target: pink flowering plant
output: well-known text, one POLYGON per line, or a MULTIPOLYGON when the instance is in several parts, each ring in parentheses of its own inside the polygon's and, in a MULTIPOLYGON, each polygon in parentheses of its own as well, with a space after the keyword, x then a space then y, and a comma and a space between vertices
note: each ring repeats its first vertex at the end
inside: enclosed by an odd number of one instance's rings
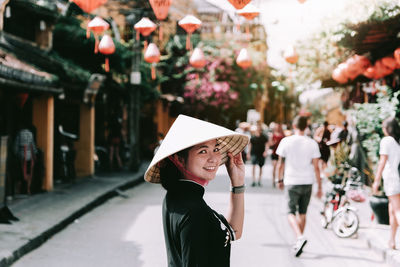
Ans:
POLYGON ((202 48, 207 60, 206 66, 200 70, 195 69, 189 66, 187 69, 186 82, 184 89, 185 108, 188 113, 208 120, 226 125, 234 125, 234 120, 245 118, 247 109, 253 107, 254 98, 264 89, 263 84, 263 71, 267 67, 259 63, 258 68, 251 67, 244 70, 236 64, 235 60, 240 48, 232 49, 232 45, 220 45, 219 47, 214 43, 210 43, 202 48))

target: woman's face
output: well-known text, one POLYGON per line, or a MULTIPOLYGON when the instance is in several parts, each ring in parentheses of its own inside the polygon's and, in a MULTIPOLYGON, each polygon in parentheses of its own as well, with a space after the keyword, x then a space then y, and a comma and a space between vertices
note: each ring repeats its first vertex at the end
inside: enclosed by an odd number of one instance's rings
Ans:
POLYGON ((219 144, 217 144, 216 140, 212 140, 196 145, 190 149, 188 153, 188 157, 186 163, 186 169, 198 177, 208 180, 214 180, 215 176, 221 161, 221 155, 219 151, 219 144))

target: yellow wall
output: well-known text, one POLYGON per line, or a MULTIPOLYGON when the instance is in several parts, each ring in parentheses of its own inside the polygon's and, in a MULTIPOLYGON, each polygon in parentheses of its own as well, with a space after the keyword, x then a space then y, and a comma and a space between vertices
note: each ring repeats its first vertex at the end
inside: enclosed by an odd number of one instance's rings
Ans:
POLYGON ((33 123, 37 130, 37 146, 42 150, 44 154, 44 158, 45 174, 43 185, 43 189, 48 191, 53 189, 53 161, 54 133, 53 135, 54 127, 54 100, 53 96, 46 95, 34 98, 33 103, 33 123))
POLYGON ((75 166, 76 172, 78 177, 92 176, 94 173, 94 124, 95 115, 94 108, 84 104, 81 104, 80 111, 80 129, 79 140, 75 144, 75 148, 77 153, 75 162, 75 166))

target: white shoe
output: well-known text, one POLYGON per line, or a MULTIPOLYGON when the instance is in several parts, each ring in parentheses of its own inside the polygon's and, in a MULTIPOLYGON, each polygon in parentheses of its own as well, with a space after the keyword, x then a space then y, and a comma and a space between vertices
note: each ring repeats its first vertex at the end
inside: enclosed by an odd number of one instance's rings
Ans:
POLYGON ((304 246, 306 245, 307 241, 308 240, 304 238, 300 238, 295 242, 297 243, 293 246, 293 250, 294 252, 296 257, 298 257, 302 254, 304 246))

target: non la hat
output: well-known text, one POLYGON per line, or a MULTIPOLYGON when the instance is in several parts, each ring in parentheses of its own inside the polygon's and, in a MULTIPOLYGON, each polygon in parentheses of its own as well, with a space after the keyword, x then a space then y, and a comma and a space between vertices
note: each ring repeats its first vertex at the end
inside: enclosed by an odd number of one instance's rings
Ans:
POLYGON ((145 174, 144 178, 147 182, 160 183, 160 172, 158 163, 169 156, 174 154, 180 151, 193 146, 210 140, 217 139, 220 145, 220 152, 222 156, 221 166, 228 160, 227 152, 231 152, 234 156, 240 153, 245 148, 249 141, 249 138, 245 135, 233 131, 221 126, 191 117, 184 115, 179 115, 169 130, 152 160, 145 174))

